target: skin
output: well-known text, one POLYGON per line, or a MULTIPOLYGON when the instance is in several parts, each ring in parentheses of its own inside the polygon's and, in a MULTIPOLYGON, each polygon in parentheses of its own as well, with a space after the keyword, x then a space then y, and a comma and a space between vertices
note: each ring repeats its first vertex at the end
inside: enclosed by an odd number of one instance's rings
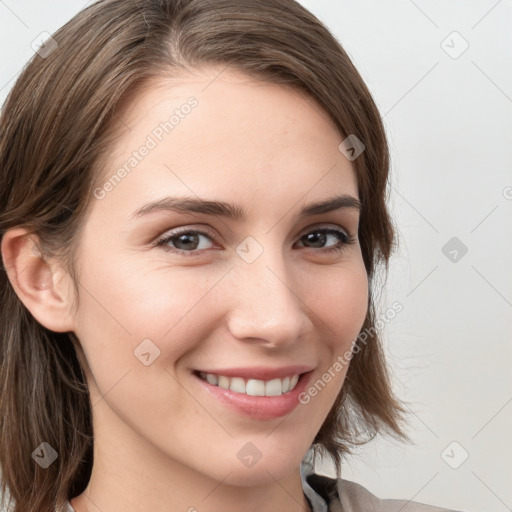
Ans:
POLYGON ((76 268, 79 284, 79 306, 73 309, 74 292, 70 277, 59 262, 42 258, 34 249, 35 238, 19 227, 8 232, 2 242, 2 255, 15 290, 37 321, 57 332, 73 331, 78 336, 86 357, 94 427, 94 466, 87 490, 70 501, 77 512, 194 511, 307 511, 300 479, 300 463, 338 395, 347 371, 346 365, 319 394, 284 418, 260 420, 243 416, 208 395, 190 371, 194 369, 254 366, 277 367, 300 363, 314 366, 311 383, 320 378, 340 355, 350 349, 363 324, 367 306, 368 281, 357 236, 359 210, 347 208, 298 220, 297 213, 304 205, 343 194, 359 197, 353 166, 338 149, 343 138, 316 101, 286 86, 261 82, 236 72, 206 67, 175 79, 163 77, 146 88, 119 116, 119 134, 104 173, 103 184, 171 113, 193 95, 199 103, 114 189, 91 203, 79 240, 76 268), (244 222, 206 215, 158 211, 133 220, 130 215, 145 204, 161 197, 186 195, 237 203, 248 212, 244 222), (167 243, 170 252, 151 244, 163 234, 180 227, 207 230, 213 237, 199 236, 200 246, 167 243), (332 234, 316 245, 303 237, 321 227, 339 227, 357 240, 330 254, 324 250, 341 242, 332 234), (133 354, 143 339, 150 339, 160 349, 160 356, 146 367, 133 354), (254 238, 264 251, 249 264, 235 250, 248 235, 254 238), (262 458, 251 467, 244 466, 236 455, 248 441, 258 448, 262 458), (179 255, 179 249, 195 251, 195 256, 179 255))

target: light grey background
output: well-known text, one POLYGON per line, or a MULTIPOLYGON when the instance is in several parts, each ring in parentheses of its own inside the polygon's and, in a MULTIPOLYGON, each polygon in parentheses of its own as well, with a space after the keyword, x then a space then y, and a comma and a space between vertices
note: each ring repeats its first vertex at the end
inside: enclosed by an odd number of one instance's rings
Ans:
MULTIPOLYGON (((392 209, 399 229, 400 249, 393 259, 382 302, 382 312, 397 300, 404 309, 384 327, 385 343, 398 395, 409 402, 411 446, 378 438, 344 463, 343 477, 360 482, 380 497, 405 498, 471 512, 512 511, 512 442, 511 438, 512 400, 511 364, 512 360, 512 68, 511 0, 453 1, 301 0, 302 4, 324 21, 344 46, 367 83, 384 118, 392 150, 392 209)), ((52 33, 88 3, 80 0, 0 0, 0 102, 4 99, 22 67, 34 52, 30 44, 43 32, 52 33)), ((329 474, 328 465, 319 469, 329 474)))

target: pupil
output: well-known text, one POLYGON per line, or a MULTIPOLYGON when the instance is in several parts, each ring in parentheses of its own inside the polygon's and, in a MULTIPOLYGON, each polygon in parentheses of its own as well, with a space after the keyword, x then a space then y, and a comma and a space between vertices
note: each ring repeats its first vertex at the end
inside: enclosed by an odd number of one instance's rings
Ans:
POLYGON ((325 239, 326 235, 323 233, 311 233, 307 235, 306 236, 306 240, 307 239, 309 243, 317 244, 318 245, 315 245, 320 247, 325 244, 325 239), (319 244, 317 243, 320 242, 319 244))
POLYGON ((193 234, 183 234, 178 236, 178 244, 176 245, 183 245, 182 242, 185 241, 184 247, 177 247, 179 248, 183 248, 187 249, 187 248, 191 249, 191 245, 190 243, 191 241, 193 246, 198 244, 197 235, 193 234))

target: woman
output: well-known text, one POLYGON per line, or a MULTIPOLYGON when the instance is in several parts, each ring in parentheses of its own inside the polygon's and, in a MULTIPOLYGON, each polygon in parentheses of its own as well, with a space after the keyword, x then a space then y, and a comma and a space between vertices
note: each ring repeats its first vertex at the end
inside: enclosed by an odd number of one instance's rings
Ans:
POLYGON ((0 145, 1 201, 2 298, 0 459, 5 489, 13 497, 15 511, 252 511, 398 510, 433 511, 441 509, 403 500, 380 500, 358 484, 313 474, 312 455, 330 454, 340 475, 340 460, 352 447, 382 432, 406 440, 401 424, 404 408, 392 393, 376 329, 372 284, 379 266, 387 266, 395 238, 385 201, 389 156, 382 122, 368 90, 343 49, 319 21, 293 0, 242 1, 228 0, 106 0, 89 6, 53 35, 20 76, 2 110, 0 145))

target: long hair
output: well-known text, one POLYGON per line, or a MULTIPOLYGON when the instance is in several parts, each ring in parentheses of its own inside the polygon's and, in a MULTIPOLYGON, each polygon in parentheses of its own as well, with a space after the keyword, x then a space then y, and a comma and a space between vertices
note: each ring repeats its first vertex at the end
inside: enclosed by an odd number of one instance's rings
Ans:
MULTIPOLYGON (((341 457, 354 445, 363 443, 382 431, 407 440, 400 424, 406 411, 393 393, 375 324, 375 278, 380 267, 386 269, 395 244, 395 233, 387 207, 389 156, 383 123, 366 85, 338 41, 319 20, 294 0, 102 0, 85 8, 55 33, 44 49, 31 58, 10 92, 0 114, 0 238, 10 229, 21 225, 39 237, 42 254, 61 258, 76 283, 73 261, 82 223, 111 144, 116 113, 154 78, 215 63, 266 81, 291 87, 318 101, 344 137, 354 135, 365 144, 365 151, 353 161, 362 208, 358 230, 362 254, 370 284, 368 310, 362 329, 370 335, 351 360, 341 392, 315 439, 315 448, 332 457, 339 474, 341 457)), ((93 463, 93 435, 90 400, 84 372, 84 355, 75 333, 54 333, 38 323, 19 299, 4 269, 0 274, 0 456, 3 495, 15 501, 14 512, 49 512, 86 489, 93 463), (48 468, 41 468, 31 455, 44 441, 54 448, 59 456, 48 468)))

